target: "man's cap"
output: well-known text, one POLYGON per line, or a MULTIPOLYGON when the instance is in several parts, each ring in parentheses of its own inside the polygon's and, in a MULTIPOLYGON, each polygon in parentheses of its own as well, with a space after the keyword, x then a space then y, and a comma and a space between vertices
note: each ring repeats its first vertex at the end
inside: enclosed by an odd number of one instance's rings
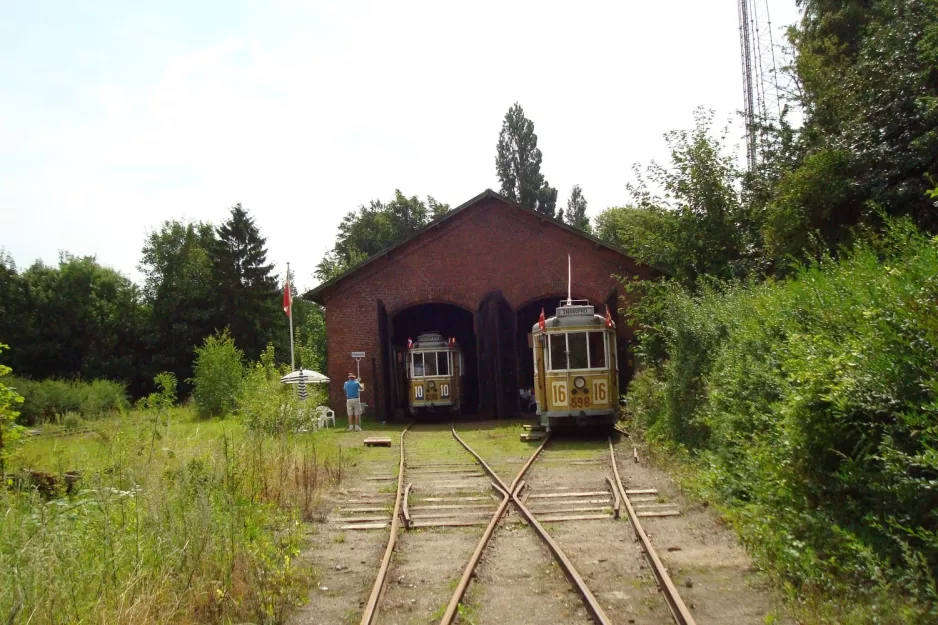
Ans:
POLYGON ((356 378, 356 375, 353 373, 349 373, 348 376, 350 378, 356 378))

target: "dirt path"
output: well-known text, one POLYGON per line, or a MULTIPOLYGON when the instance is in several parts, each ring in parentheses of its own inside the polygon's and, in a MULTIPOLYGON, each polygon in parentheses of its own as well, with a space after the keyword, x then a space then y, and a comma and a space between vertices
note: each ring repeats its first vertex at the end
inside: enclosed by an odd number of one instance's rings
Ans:
MULTIPOLYGON (((405 484, 413 483, 410 501, 414 523, 429 526, 402 530, 375 622, 384 625, 437 623, 498 499, 473 458, 452 439, 448 425, 420 426, 407 435, 405 484), (479 523, 461 527, 437 526, 452 521, 479 523)), ((599 519, 543 523, 572 561, 614 623, 673 623, 623 508, 620 520, 612 519, 611 494, 604 478, 612 473, 606 437, 565 439, 556 436, 528 474, 524 500, 540 519, 558 514, 606 515, 599 519)), ((791 622, 779 614, 779 603, 758 577, 735 537, 710 508, 688 504, 666 472, 633 460, 631 443, 623 440, 616 449, 624 486, 629 489, 657 489, 657 494, 633 497, 646 510, 679 510, 679 516, 642 518, 642 523, 698 624, 791 622)), ((316 527, 306 559, 322 574, 318 585, 310 590, 309 602, 293 616, 292 625, 359 623, 387 543, 387 527, 357 532, 346 528, 364 523, 389 524, 396 487, 399 430, 390 434, 393 447, 360 450, 342 486, 329 495, 327 520, 316 527)), ((590 623, 584 604, 537 535, 511 507, 490 542, 461 605, 460 624, 590 623)), ((507 483, 512 480, 537 445, 518 442, 519 426, 505 422, 460 424, 460 433, 507 483)), ((354 434, 348 444, 361 446, 354 434)))
POLYGON ((605 477, 611 476, 611 465, 606 438, 552 441, 529 472, 527 478, 528 487, 521 498, 538 519, 565 518, 580 516, 606 516, 602 519, 580 520, 544 523, 545 527, 573 563, 613 623, 670 624, 673 620, 655 579, 644 558, 639 544, 633 541, 634 534, 623 508, 621 518, 615 520, 612 506, 614 498, 605 477), (574 497, 557 495, 575 495, 585 493, 593 494, 574 497))
POLYGON ((767 622, 785 623, 792 622, 776 593, 760 578, 732 530, 723 524, 718 514, 708 507, 688 501, 668 473, 645 462, 645 454, 639 449, 639 463, 634 462, 633 445, 625 439, 617 448, 617 460, 624 487, 628 489, 656 488, 655 503, 674 503, 681 516, 658 518, 644 518, 640 521, 684 600, 699 625, 726 623, 761 625, 767 622))

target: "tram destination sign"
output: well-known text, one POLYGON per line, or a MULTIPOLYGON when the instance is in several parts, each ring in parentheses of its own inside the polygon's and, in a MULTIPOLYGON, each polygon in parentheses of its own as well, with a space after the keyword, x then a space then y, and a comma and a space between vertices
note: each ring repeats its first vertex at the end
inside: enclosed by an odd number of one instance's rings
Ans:
POLYGON ((361 359, 365 358, 366 354, 364 351, 360 351, 356 352, 351 352, 351 357, 354 359, 361 359))
POLYGON ((594 306, 587 306, 581 305, 579 306, 563 306, 558 308, 556 312, 558 317, 578 315, 590 315, 594 314, 594 306))

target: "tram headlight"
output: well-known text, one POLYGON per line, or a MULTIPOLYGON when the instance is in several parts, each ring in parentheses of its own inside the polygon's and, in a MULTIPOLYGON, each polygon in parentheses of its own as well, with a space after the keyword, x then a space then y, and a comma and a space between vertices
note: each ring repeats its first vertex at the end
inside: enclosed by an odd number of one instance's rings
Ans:
POLYGON ((579 376, 575 378, 574 382, 574 386, 578 389, 583 389, 586 385, 586 381, 584 377, 580 376, 579 376))
POLYGON ((434 389, 436 386, 435 381, 430 381, 428 382, 428 386, 430 389, 434 389))

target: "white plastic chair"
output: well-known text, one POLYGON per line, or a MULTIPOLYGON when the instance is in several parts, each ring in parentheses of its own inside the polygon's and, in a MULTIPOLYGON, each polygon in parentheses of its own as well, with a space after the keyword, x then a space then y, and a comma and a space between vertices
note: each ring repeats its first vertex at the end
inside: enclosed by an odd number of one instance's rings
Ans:
POLYGON ((336 427, 335 415, 334 411, 325 406, 320 406, 316 408, 317 424, 320 429, 321 428, 325 427, 327 423, 331 421, 332 427, 336 427))

